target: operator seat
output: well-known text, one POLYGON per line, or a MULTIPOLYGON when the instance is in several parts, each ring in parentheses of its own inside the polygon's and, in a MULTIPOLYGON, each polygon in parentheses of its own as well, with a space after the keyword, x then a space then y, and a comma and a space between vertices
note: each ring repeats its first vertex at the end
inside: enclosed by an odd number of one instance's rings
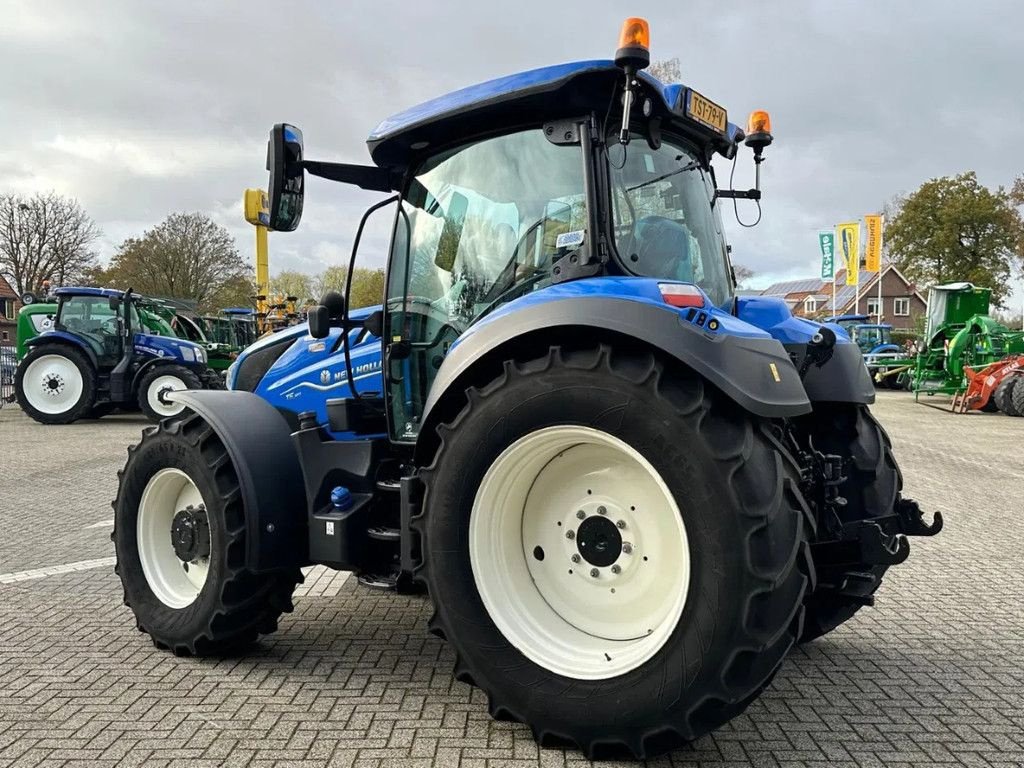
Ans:
POLYGON ((691 239, 689 231, 685 226, 662 216, 651 215, 639 219, 636 226, 635 249, 644 273, 649 274, 659 274, 686 282, 693 282, 693 268, 691 256, 691 239))

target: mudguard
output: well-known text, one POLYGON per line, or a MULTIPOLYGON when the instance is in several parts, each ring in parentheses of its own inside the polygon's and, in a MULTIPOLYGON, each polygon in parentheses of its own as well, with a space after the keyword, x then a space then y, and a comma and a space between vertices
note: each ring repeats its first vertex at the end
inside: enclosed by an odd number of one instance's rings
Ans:
MULTIPOLYGON (((807 398, 812 402, 843 402, 869 404, 875 401, 875 390, 863 359, 862 351, 838 324, 825 323, 836 335, 837 341, 831 358, 820 367, 813 365, 806 372, 803 383, 807 398)), ((742 297, 736 300, 736 314, 742 320, 764 330, 784 345, 798 366, 802 364, 808 343, 821 327, 821 324, 793 315, 784 301, 773 297, 742 297)))
MULTIPOLYGON (((657 302, 639 298, 613 298, 584 295, 569 282, 560 292, 548 288, 550 300, 519 301, 507 305, 470 329, 452 347, 438 371, 423 411, 423 426, 431 425, 431 412, 448 391, 461 392, 470 369, 486 355, 529 333, 567 327, 592 331, 595 338, 604 330, 627 336, 678 359, 721 390, 745 410, 764 417, 789 417, 808 413, 812 408, 795 367, 782 344, 771 336, 709 305, 688 320, 688 313, 665 304, 658 295, 657 302), (696 322, 703 315, 702 326, 696 322)), ((642 282, 632 278, 630 288, 642 282)))
POLYGON ((238 475, 245 510, 247 567, 256 572, 307 565, 308 542, 305 486, 301 467, 285 418, 271 405, 253 393, 233 391, 189 390, 167 393, 168 400, 182 403, 199 415, 212 427, 224 445, 238 475))
POLYGON ((71 345, 85 353, 94 369, 98 368, 98 361, 95 351, 79 337, 66 331, 54 330, 50 330, 25 341, 25 347, 29 349, 38 346, 49 343, 62 343, 71 345))

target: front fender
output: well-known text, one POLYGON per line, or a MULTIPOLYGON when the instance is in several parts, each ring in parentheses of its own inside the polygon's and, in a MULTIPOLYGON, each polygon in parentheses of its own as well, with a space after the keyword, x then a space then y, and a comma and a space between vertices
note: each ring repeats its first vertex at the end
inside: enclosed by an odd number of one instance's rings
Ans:
POLYGON ((301 467, 285 418, 272 406, 253 393, 238 391, 188 390, 167 393, 168 400, 182 403, 205 420, 224 444, 238 477, 245 511, 247 567, 256 572, 307 565, 308 556, 308 535, 305 488, 301 467))
POLYGON ((712 332, 687 321, 679 310, 664 304, 629 298, 568 296, 524 305, 490 322, 480 324, 462 337, 445 358, 436 376, 424 408, 423 425, 432 423, 431 414, 447 391, 463 391, 471 369, 487 355, 532 332, 569 328, 595 335, 609 331, 635 340, 646 347, 653 347, 680 361, 720 389, 745 410, 764 417, 790 417, 810 412, 811 406, 797 372, 783 345, 766 334, 748 326, 749 333, 744 333, 736 319, 709 306, 704 310, 720 320, 720 332, 712 332), (729 332, 730 324, 736 324, 735 332, 729 332))

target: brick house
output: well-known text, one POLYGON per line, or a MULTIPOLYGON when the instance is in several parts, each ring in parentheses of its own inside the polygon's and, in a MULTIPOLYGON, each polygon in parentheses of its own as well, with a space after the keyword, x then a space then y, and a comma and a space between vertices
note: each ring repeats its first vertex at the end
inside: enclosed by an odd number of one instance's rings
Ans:
POLYGON ((863 282, 858 286, 845 286, 845 270, 840 270, 835 279, 835 308, 833 312, 833 287, 831 281, 815 278, 780 282, 767 287, 760 295, 782 297, 796 315, 818 319, 835 314, 868 314, 873 322, 890 323, 895 329, 912 331, 926 310, 926 299, 912 282, 892 264, 883 267, 881 274, 881 308, 878 301, 878 273, 862 273, 863 282))
POLYGON ((5 278, 0 274, 0 344, 9 344, 13 345, 16 340, 16 320, 17 312, 21 305, 18 295, 5 278))

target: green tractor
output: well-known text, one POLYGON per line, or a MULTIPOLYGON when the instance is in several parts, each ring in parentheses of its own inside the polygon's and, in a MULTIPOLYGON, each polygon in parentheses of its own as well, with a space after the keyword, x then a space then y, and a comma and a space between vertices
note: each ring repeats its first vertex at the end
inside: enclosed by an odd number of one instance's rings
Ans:
POLYGON ((216 316, 202 316, 201 321, 205 330, 210 366, 218 370, 225 371, 237 357, 240 352, 255 342, 257 338, 255 313, 251 308, 226 308, 216 316))
MULTIPOLYGON (((925 336, 919 347, 914 374, 913 387, 916 397, 923 393, 928 395, 941 394, 955 395, 966 387, 965 367, 979 369, 1010 356, 1024 353, 1024 332, 1012 331, 989 316, 991 289, 977 287, 970 283, 960 282, 931 287, 929 291, 925 336)), ((993 398, 983 410, 997 410, 996 402, 993 398)))

